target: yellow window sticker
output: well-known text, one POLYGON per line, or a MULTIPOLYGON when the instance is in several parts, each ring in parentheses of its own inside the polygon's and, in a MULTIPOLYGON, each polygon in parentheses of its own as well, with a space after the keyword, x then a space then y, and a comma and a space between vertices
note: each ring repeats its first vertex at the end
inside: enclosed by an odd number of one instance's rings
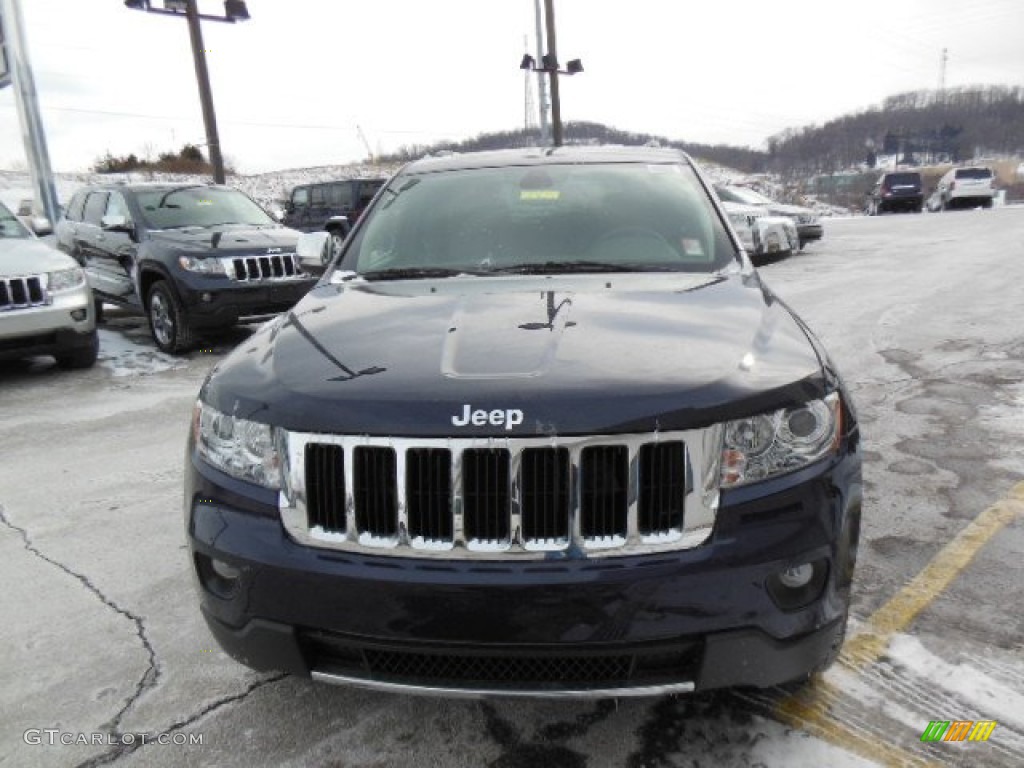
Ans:
POLYGON ((528 190, 521 190, 520 195, 520 200, 558 200, 560 197, 560 191, 551 189, 532 189, 528 190))

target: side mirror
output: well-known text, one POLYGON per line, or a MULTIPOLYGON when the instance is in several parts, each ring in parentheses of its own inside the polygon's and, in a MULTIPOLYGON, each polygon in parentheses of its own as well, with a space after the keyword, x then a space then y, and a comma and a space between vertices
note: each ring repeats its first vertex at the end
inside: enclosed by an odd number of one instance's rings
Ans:
POLYGON ((127 219, 124 215, 104 215, 101 219, 101 229, 108 231, 130 232, 132 228, 127 219))
POLYGON ((285 205, 285 211, 290 214, 295 212, 296 207, 294 203, 290 199, 285 205))
POLYGON ((53 233, 53 226, 49 219, 45 217, 32 217, 29 222, 29 225, 32 231, 38 236, 45 236, 53 233))
POLYGON ((316 274, 322 274, 332 255, 330 233, 323 231, 314 232, 301 234, 298 238, 296 246, 296 252, 302 267, 316 274))

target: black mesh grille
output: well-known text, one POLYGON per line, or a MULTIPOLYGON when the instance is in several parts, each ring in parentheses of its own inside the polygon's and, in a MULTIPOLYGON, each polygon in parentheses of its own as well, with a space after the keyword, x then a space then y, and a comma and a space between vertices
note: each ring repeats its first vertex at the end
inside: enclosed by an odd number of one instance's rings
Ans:
POLYGON ((451 541, 453 537, 451 506, 451 453, 444 449, 410 449, 406 455, 406 487, 409 534, 412 538, 420 537, 432 541, 451 541))
POLYGON ((624 446, 584 447, 581 456, 580 480, 581 534, 586 538, 613 536, 625 536, 627 532, 628 492, 628 449, 624 446))
POLYGON ((305 463, 307 503, 309 526, 320 526, 327 531, 342 532, 346 531, 344 465, 343 449, 338 445, 309 444, 306 446, 305 463))
POLYGON ((464 531, 467 540, 491 541, 508 541, 510 534, 510 504, 509 451, 502 449, 468 449, 463 454, 463 481, 464 531))
POLYGON ((640 481, 638 511, 638 529, 643 534, 658 533, 682 529, 684 504, 687 488, 685 447, 682 442, 645 444, 640 451, 640 481))
POLYGON ((394 449, 389 448, 360 446, 354 450, 354 497, 357 530, 376 536, 389 537, 397 533, 396 458, 394 449))
POLYGON ((517 647, 494 647, 471 650, 419 650, 371 647, 332 632, 304 630, 298 636, 314 670, 385 682, 454 687, 487 686, 498 690, 551 689, 568 686, 589 687, 624 687, 632 685, 653 685, 692 680, 702 657, 703 645, 699 640, 682 639, 670 645, 602 651, 532 651, 517 647))
POLYGON ((632 658, 628 655, 587 657, 583 656, 560 657, 440 655, 374 651, 367 651, 366 660, 371 673, 389 678, 456 681, 466 683, 509 683, 513 684, 566 682, 619 683, 629 678, 632 658))
POLYGON ((523 536, 528 541, 547 539, 563 540, 569 537, 569 454, 567 449, 561 448, 525 449, 521 455, 522 517, 523 536))

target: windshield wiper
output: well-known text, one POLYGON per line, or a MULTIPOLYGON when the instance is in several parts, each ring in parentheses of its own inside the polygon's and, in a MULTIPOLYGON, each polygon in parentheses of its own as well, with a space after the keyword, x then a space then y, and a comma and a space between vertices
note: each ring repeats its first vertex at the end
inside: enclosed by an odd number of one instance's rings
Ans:
POLYGON ((463 269, 458 269, 439 267, 398 267, 374 270, 360 273, 361 277, 367 280, 391 280, 451 277, 464 274, 480 274, 463 269))
POLYGON ((675 267, 668 267, 664 268, 634 264, 627 264, 580 260, 571 261, 550 261, 539 263, 529 263, 500 267, 489 270, 496 273, 519 274, 544 274, 602 272, 675 271, 675 267))

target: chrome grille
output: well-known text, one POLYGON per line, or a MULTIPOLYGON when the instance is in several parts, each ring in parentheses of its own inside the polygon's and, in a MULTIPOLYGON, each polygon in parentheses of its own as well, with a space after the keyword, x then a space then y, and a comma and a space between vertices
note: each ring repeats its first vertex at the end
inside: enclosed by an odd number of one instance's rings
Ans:
POLYGON ((46 287, 47 281, 45 274, 19 277, 5 278, 0 278, 0 311, 19 309, 45 305, 49 303, 46 287))
POLYGON ((291 253, 227 258, 222 259, 226 272, 230 278, 240 281, 277 280, 292 279, 304 276, 295 254, 291 253))
POLYGON ((539 559, 558 552, 595 557, 684 549, 702 544, 710 534, 717 508, 718 459, 721 451, 720 427, 662 434, 551 438, 412 439, 336 436, 301 433, 286 433, 285 483, 279 498, 283 525, 295 540, 311 546, 398 556, 497 559, 539 559))

